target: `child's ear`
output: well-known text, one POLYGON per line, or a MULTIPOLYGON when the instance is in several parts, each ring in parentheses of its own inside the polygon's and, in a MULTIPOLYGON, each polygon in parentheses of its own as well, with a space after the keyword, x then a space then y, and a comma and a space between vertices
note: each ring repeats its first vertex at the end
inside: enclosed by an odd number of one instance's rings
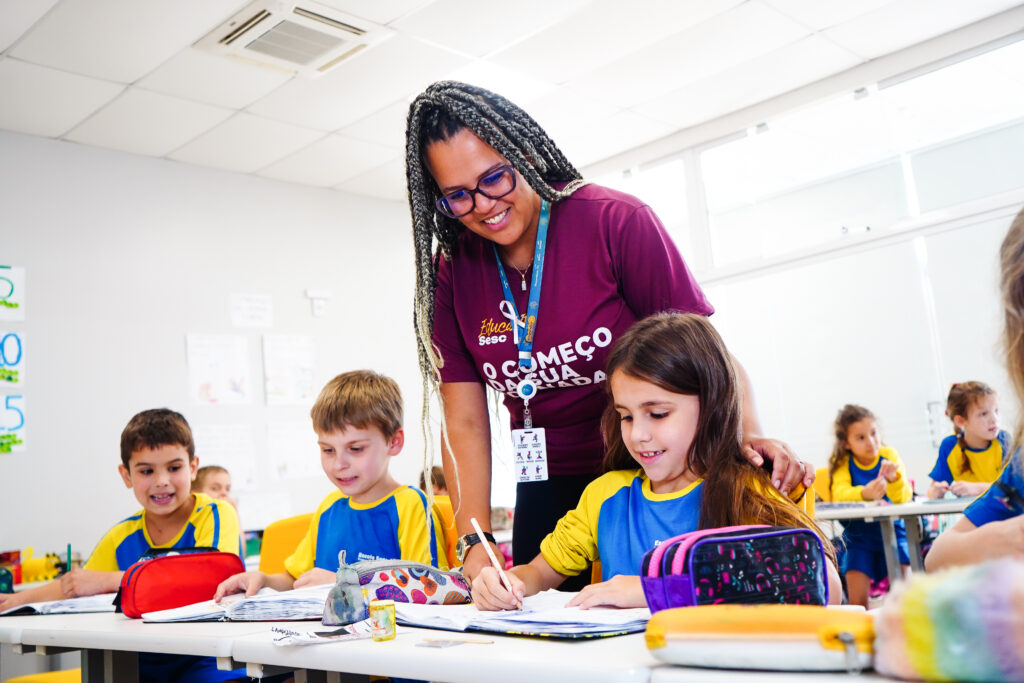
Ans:
POLYGON ((130 473, 129 469, 122 464, 117 466, 119 473, 123 481, 127 488, 131 489, 133 486, 131 480, 130 473))
POLYGON ((401 451, 404 445, 404 429, 399 428, 391 438, 388 447, 388 455, 393 456, 398 455, 401 451))
POLYGON ((191 473, 190 474, 190 481, 195 481, 196 479, 199 466, 199 458, 196 456, 191 456, 189 465, 191 473))
POLYGON ((966 421, 966 420, 963 416, 957 415, 952 416, 952 422, 958 431, 963 431, 966 421))

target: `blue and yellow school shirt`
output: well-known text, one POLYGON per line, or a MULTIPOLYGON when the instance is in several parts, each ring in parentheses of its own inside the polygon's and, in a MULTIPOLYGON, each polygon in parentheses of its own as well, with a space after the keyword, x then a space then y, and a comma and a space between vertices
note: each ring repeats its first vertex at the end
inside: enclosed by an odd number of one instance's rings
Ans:
MULTIPOLYGON (((887 482, 886 492, 882 499, 895 504, 910 502, 913 494, 910 484, 907 480, 904 466, 896 450, 887 446, 882 446, 871 465, 861 466, 854 457, 847 455, 839 464, 832 476, 831 488, 832 500, 836 502, 866 502, 862 495, 863 488, 878 477, 882 463, 888 461, 896 463, 898 475, 894 482, 887 482)), ((843 521, 845 539, 849 542, 854 541, 862 541, 874 546, 879 550, 883 549, 879 523, 852 519, 843 521)), ((905 538, 905 525, 901 519, 893 523, 899 537, 905 538)))
POLYGON ((293 554, 285 560, 285 569, 295 578, 315 567, 335 572, 339 566, 339 551, 344 550, 347 564, 362 560, 385 559, 398 559, 416 561, 447 570, 447 558, 439 542, 439 532, 442 528, 436 514, 430 515, 433 523, 428 529, 426 513, 427 505, 426 494, 412 486, 401 486, 380 500, 365 504, 356 503, 339 491, 334 491, 323 500, 313 516, 309 529, 293 554))
POLYGON ((240 554, 240 534, 238 517, 234 507, 226 501, 215 500, 203 493, 193 493, 194 507, 187 521, 177 536, 169 542, 159 545, 152 542, 145 526, 145 509, 120 522, 107 532, 98 544, 84 567, 89 570, 108 571, 123 571, 139 560, 142 555, 152 549, 199 547, 213 547, 224 552, 240 554))
POLYGON ((541 554, 553 569, 562 575, 576 575, 584 571, 594 560, 601 559, 602 581, 617 575, 639 575, 644 553, 668 538, 699 529, 703 479, 699 479, 683 490, 663 494, 653 493, 649 480, 642 469, 610 471, 590 483, 585 489, 576 508, 568 512, 557 524, 555 530, 541 542, 541 554))
POLYGON ((965 446, 970 468, 969 472, 963 469, 963 451, 956 435, 949 435, 941 443, 936 463, 929 475, 932 480, 950 483, 957 481, 984 483, 992 482, 998 477, 1003 465, 1004 454, 1010 454, 1010 436, 1005 430, 1000 430, 996 438, 991 440, 985 449, 975 450, 965 446))
POLYGON ((989 488, 976 499, 964 510, 964 514, 974 525, 979 527, 989 522, 1005 520, 1024 514, 1024 463, 1022 463, 1022 452, 1019 447, 1009 458, 1004 468, 989 488))

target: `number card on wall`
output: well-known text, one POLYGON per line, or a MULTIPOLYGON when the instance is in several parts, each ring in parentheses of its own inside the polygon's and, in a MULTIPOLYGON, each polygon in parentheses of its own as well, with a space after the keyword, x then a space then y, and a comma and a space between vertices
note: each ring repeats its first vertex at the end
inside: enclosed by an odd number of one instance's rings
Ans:
POLYGON ((22 335, 16 332, 0 329, 0 389, 18 388, 24 385, 25 379, 24 344, 22 335))
POLYGON ((25 451, 25 396, 18 394, 0 395, 0 454, 25 451))
POLYGON ((0 321, 21 321, 25 319, 25 275, 24 268, 0 265, 0 321))

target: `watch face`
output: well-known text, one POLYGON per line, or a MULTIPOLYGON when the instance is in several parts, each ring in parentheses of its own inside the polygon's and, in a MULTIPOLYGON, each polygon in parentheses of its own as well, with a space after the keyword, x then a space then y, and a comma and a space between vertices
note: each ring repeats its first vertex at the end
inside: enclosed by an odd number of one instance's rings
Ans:
POLYGON ((458 538, 456 545, 456 553, 457 559, 461 562, 464 560, 465 556, 469 549, 473 545, 478 542, 478 538, 476 534, 469 534, 458 538))

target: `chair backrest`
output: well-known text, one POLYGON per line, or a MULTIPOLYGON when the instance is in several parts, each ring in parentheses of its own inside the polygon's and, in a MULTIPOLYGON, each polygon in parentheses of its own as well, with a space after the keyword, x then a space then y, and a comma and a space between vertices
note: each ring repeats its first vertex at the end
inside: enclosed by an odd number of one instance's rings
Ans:
POLYGON ((829 467, 816 468, 816 477, 813 485, 816 493, 824 502, 831 502, 831 493, 829 489, 829 467))
POLYGON ((265 528, 262 539, 260 553, 259 571, 269 574, 285 572, 284 560, 293 553, 308 529, 314 513, 305 513, 273 522, 265 528))
POLYGON ((443 528, 444 538, 442 545, 445 548, 449 567, 454 568, 460 564, 457 559, 455 547, 458 539, 453 508, 449 495, 434 495, 434 507, 441 522, 443 528))

